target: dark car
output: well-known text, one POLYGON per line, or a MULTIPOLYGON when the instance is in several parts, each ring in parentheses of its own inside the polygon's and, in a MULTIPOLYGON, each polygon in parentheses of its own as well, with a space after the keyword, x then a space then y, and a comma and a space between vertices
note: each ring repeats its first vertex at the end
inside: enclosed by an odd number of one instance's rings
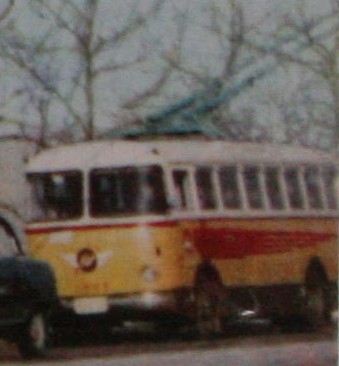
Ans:
POLYGON ((57 300, 55 278, 53 272, 47 263, 28 258, 25 254, 24 237, 18 227, 14 224, 10 214, 6 213, 0 209, 0 338, 16 343, 21 354, 25 358, 41 357, 45 355, 49 344, 49 316, 57 300))

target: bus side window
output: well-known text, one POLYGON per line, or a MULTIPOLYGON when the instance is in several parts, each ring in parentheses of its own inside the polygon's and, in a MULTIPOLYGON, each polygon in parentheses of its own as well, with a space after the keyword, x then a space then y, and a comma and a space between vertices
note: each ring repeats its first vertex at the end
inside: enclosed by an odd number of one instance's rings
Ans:
POLYGON ((325 195, 327 202, 327 207, 332 210, 336 210, 338 208, 338 204, 336 200, 335 183, 335 178, 336 176, 335 169, 330 167, 326 167, 323 171, 323 178, 325 191, 325 195))
POLYGON ((302 209, 304 206, 303 197, 300 182, 299 176, 297 168, 286 168, 284 175, 290 207, 294 209, 302 209))
POLYGON ((161 168, 157 166, 147 166, 143 167, 127 167, 93 170, 90 174, 90 212, 94 217, 154 213, 158 214, 165 213, 168 209, 163 179, 163 172, 161 168))
POLYGON ((139 169, 140 183, 140 190, 138 206, 139 206, 139 211, 143 213, 149 212, 154 213, 164 213, 167 211, 168 207, 163 177, 163 172, 161 168, 156 166, 152 166, 139 169))
POLYGON ((196 182, 198 191, 199 207, 202 209, 212 209, 216 208, 216 200, 214 186, 213 188, 212 168, 208 167, 198 167, 195 172, 196 182))
POLYGON ((91 200, 90 209, 92 216, 104 216, 113 213, 117 213, 123 210, 124 204, 122 196, 122 187, 119 180, 119 176, 117 171, 93 171, 90 175, 90 184, 91 190, 90 194, 91 200))
POLYGON ((237 170, 236 166, 225 166, 220 168, 219 172, 219 176, 221 188, 222 199, 224 207, 228 209, 241 209, 241 204, 240 193, 237 178, 237 170))
POLYGON ((254 209, 258 209, 263 208, 263 199, 260 188, 259 172, 259 168, 250 166, 248 166, 244 168, 243 172, 243 176, 246 189, 249 206, 250 208, 254 209))
POLYGON ((280 182, 279 172, 279 168, 275 167, 267 167, 265 170, 265 182, 267 194, 269 202, 270 208, 275 209, 283 209, 284 207, 284 202, 282 192, 282 188, 280 182))
POLYGON ((178 203, 178 208, 181 209, 187 209, 191 207, 192 206, 190 197, 191 199, 192 190, 190 189, 189 178, 189 173, 185 170, 181 170, 177 169, 179 170, 173 170, 172 175, 173 173, 173 178, 175 190, 176 192, 176 199, 178 203))
POLYGON ((317 209, 322 209, 323 207, 322 197, 321 196, 319 176, 319 172, 318 168, 314 166, 306 167, 304 171, 304 176, 307 195, 307 197, 309 204, 310 208, 317 209))
POLYGON ((75 219, 81 217, 83 210, 83 199, 82 195, 83 189, 82 176, 80 172, 63 172, 59 173, 51 173, 33 174, 28 177, 31 185, 32 207, 32 218, 34 221, 57 220, 75 219))

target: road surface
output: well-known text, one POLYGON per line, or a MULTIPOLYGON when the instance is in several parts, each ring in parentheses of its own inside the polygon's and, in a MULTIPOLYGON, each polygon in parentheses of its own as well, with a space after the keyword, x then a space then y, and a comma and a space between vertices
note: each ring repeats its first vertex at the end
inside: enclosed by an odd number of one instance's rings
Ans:
MULTIPOLYGON (((338 366, 337 328, 334 326, 317 333, 283 332, 267 328, 263 329, 258 328, 254 329, 243 328, 230 332, 225 336, 211 340, 201 340, 178 337, 169 337, 165 338, 151 332, 117 332, 109 339, 101 340, 96 336, 87 335, 72 344, 66 343, 54 347, 45 361, 30 361, 29 365, 41 366, 45 365, 54 366, 104 366, 195 366, 286 366, 338 366)), ((13 345, 1 343, 0 348, 0 365, 15 366, 27 365, 27 362, 22 361, 13 345)))

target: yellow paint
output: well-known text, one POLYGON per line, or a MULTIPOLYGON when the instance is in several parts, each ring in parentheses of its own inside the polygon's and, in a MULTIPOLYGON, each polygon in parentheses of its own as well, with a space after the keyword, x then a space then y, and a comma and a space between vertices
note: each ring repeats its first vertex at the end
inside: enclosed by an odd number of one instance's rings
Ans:
MULTIPOLYGON (((70 230, 57 233, 38 233, 29 235, 29 246, 34 257, 49 261, 55 270, 60 297, 78 297, 141 293, 149 291, 160 291, 192 286, 196 269, 200 259, 189 234, 200 226, 199 222, 186 220, 178 225, 165 225, 153 226, 141 225, 70 230), (93 272, 84 272, 77 266, 76 255, 83 248, 92 249, 100 259, 98 267, 93 272), (142 276, 142 271, 149 267, 158 273, 157 278, 153 281, 146 281, 142 276)), ((334 235, 332 240, 320 242, 316 245, 308 248, 293 248, 291 252, 249 256, 244 258, 219 260, 214 262, 221 275, 225 285, 236 286, 302 283, 309 259, 313 256, 318 256, 324 264, 330 279, 336 280, 338 274, 336 231, 335 219, 265 219, 261 220, 223 219, 203 223, 210 228, 222 228, 254 230, 261 230, 272 233, 272 246, 279 245, 279 238, 273 240, 275 232, 300 232, 334 235)))

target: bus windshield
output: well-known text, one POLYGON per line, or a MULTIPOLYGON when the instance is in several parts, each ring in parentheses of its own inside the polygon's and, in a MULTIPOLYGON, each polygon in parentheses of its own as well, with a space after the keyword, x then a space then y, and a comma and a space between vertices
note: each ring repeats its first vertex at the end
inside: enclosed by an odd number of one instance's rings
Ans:
POLYGON ((157 166, 148 166, 144 167, 129 167, 102 169, 95 169, 90 172, 90 214, 94 217, 98 217, 143 214, 149 213, 156 214, 165 213, 168 208, 164 186, 162 169, 157 166))
POLYGON ((83 209, 83 191, 82 174, 79 172, 55 172, 53 173, 39 173, 29 175, 29 180, 31 184, 32 200, 33 205, 32 210, 32 221, 46 221, 65 220, 78 218, 82 215, 83 209))

